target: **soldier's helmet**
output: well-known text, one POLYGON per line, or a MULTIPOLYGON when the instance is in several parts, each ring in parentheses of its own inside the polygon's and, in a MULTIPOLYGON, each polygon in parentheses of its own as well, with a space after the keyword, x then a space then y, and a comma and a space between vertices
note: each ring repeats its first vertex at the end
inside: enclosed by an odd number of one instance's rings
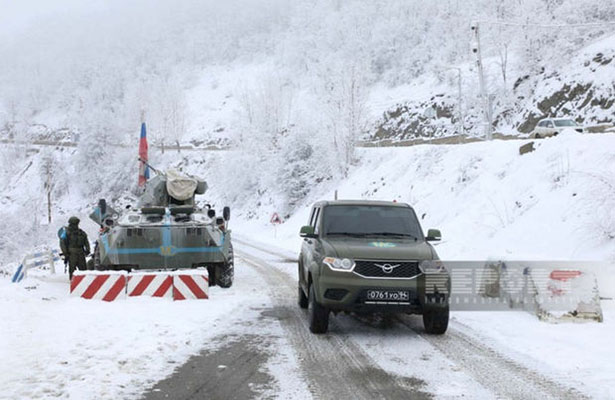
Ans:
POLYGON ((78 225, 80 221, 78 217, 73 216, 71 217, 70 217, 68 221, 69 225, 78 225))

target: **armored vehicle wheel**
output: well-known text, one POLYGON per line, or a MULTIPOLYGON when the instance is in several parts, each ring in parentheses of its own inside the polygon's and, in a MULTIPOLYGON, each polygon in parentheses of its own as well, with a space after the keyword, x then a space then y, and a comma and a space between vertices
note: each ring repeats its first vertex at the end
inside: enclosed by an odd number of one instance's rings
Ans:
POLYGON ((229 288, 232 286, 234 275, 234 257, 232 245, 229 248, 229 258, 226 264, 222 266, 216 267, 216 284, 222 288, 229 288))
POLYGON ((303 291, 303 290, 299 284, 298 291, 298 303, 299 307, 303 309, 307 309, 309 304, 308 301, 308 299, 303 291))
POLYGON ((308 301, 309 328, 312 333, 319 334, 326 333, 328 329, 329 317, 329 310, 318 303, 315 298, 314 285, 310 285, 308 301))
POLYGON ((449 310, 448 306, 443 308, 425 309, 423 312, 423 322, 425 330, 428 334, 444 334, 447 330, 449 319, 449 310))
POLYGON ((217 267, 216 280, 216 284, 222 288, 228 288, 232 286, 234 274, 234 266, 232 263, 228 263, 223 266, 217 267))

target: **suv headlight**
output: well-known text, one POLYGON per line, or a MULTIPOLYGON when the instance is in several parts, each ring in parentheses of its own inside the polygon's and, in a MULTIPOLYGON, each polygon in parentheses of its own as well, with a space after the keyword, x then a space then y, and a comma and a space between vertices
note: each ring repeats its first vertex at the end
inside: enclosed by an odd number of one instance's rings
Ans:
POLYGON ((323 263, 329 266, 330 269, 338 271, 352 271, 355 265, 355 263, 353 260, 346 258, 341 259, 332 257, 326 257, 323 259, 323 263))
POLYGON ((424 260, 419 263, 419 268, 421 272, 425 274, 429 274, 448 273, 448 271, 441 260, 424 260))

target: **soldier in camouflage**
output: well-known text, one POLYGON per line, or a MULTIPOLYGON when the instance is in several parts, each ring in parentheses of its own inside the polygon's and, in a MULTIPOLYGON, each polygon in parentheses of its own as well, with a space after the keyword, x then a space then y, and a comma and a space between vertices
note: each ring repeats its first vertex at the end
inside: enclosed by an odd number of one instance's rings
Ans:
POLYGON ((90 254, 90 247, 87 235, 84 231, 80 229, 78 225, 80 221, 78 218, 73 216, 68 219, 68 226, 65 230, 66 236, 60 239, 60 246, 63 254, 69 265, 69 277, 71 280, 75 269, 84 270, 86 269, 86 261, 85 257, 90 254))

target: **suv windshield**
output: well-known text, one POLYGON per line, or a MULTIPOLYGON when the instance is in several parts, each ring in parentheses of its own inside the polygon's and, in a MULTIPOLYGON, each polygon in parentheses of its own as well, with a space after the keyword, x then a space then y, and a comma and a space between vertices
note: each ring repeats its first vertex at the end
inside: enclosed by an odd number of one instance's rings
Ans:
POLYGON ((567 120, 554 120, 555 126, 560 127, 577 126, 576 122, 575 121, 566 119, 567 120))
POLYGON ((323 223, 324 235, 333 235, 338 234, 352 236, 366 236, 370 235, 381 236, 395 236, 410 237, 415 239, 422 238, 421 230, 415 214, 411 208, 394 206, 340 205, 331 205, 324 208, 323 223))

